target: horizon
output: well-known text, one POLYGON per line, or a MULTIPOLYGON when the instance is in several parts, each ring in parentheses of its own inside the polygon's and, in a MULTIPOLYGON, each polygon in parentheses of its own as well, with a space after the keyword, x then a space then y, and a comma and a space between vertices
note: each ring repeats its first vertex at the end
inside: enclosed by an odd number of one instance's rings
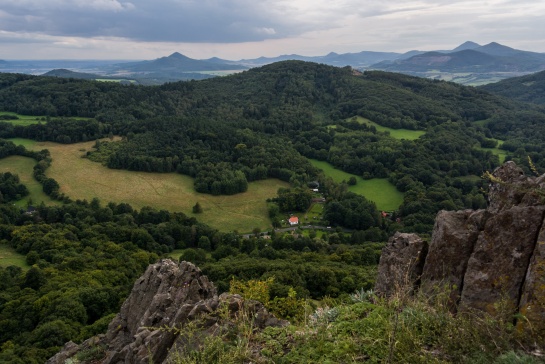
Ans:
POLYGON ((0 59, 11 60, 139 60, 155 59, 177 51, 195 59, 208 59, 214 57, 231 60, 294 54, 309 56, 319 56, 329 52, 344 53, 355 53, 363 50, 404 53, 411 50, 425 51, 455 47, 468 39, 480 44, 486 44, 494 41, 518 49, 545 53, 545 23, 542 18, 545 13, 545 3, 526 0, 490 0, 484 3, 438 0, 394 0, 387 2, 375 0, 341 0, 334 2, 323 0, 265 0, 257 2, 248 0, 175 1, 159 0, 152 3, 144 0, 55 0, 51 2, 40 0, 5 0, 0 3, 0 59))
POLYGON ((250 58, 229 59, 218 55, 206 58, 196 58, 188 54, 178 50, 172 51, 168 54, 160 55, 155 58, 151 59, 138 58, 132 59, 100 58, 94 59, 64 58, 38 59, 40 58, 31 59, 16 59, 0 58, 0 61, 14 62, 18 61, 23 62, 41 61, 43 62, 52 61, 63 62, 61 61, 72 62, 128 62, 153 60, 166 57, 169 57, 177 53, 192 59, 201 60, 205 61, 212 58, 217 58, 228 61, 233 61, 238 62, 246 59, 269 58, 273 58, 296 55, 306 57, 324 57, 331 53, 344 54, 350 53, 354 54, 362 52, 391 53, 395 53, 402 54, 410 52, 428 52, 442 50, 452 50, 468 42, 480 44, 478 46, 484 46, 495 43, 507 47, 522 51, 540 53, 545 53, 537 51, 525 49, 519 49, 515 47, 495 41, 491 41, 483 44, 469 40, 467 40, 450 48, 430 49, 426 50, 422 49, 412 49, 408 51, 397 51, 393 50, 389 51, 379 51, 367 49, 351 51, 339 53, 340 52, 331 51, 321 54, 312 55, 296 53, 285 53, 269 56, 263 56, 263 55, 250 58))

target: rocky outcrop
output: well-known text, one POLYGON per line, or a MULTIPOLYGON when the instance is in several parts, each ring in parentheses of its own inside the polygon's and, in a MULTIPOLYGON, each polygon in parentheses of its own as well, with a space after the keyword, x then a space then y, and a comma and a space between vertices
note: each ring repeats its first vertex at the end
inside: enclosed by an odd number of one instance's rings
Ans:
POLYGON ((390 238, 381 255, 377 281, 375 287, 375 291, 379 294, 389 296, 396 294, 410 293, 415 285, 417 284, 421 275, 427 251, 427 243, 416 234, 398 233, 390 238))
MULTIPOLYGON (((489 189, 489 206, 486 210, 440 211, 437 216, 427 255, 418 259, 426 260, 420 277, 411 277, 410 288, 420 280, 419 289, 428 294, 447 288, 453 310, 479 310, 494 314, 500 306, 504 309, 511 307, 511 313, 520 312, 525 318, 519 321, 519 326, 545 335, 545 175, 538 177, 528 177, 512 162, 507 162, 492 174, 489 189)), ((405 264, 404 260, 416 258, 407 253, 406 248, 395 248, 391 243, 382 251, 388 258, 380 261, 376 290, 387 295, 391 294, 393 287, 405 284, 404 275, 395 271, 405 264), (381 277, 387 273, 391 277, 381 277)))
POLYGON ((168 258, 148 267, 145 273, 136 281, 129 296, 122 306, 120 312, 110 323, 106 334, 91 339, 78 346, 73 343, 66 344, 62 351, 49 360, 47 364, 64 364, 66 360, 89 348, 91 342, 94 348, 103 348, 99 359, 95 359, 93 363, 109 364, 128 363, 168 363, 176 353, 189 350, 188 345, 195 347, 199 346, 202 338, 223 333, 230 324, 230 320, 241 314, 248 315, 253 318, 253 328, 262 329, 268 326, 283 326, 289 324, 287 321, 279 320, 269 313, 263 305, 257 301, 245 300, 238 295, 223 294, 218 297, 216 289, 193 263, 183 262, 177 264, 168 258), (186 328, 190 322, 192 329, 192 341, 187 341, 186 328))
POLYGON ((469 259, 474 249, 478 237, 488 216, 485 210, 474 211, 469 210, 455 212, 445 211, 440 211, 437 216, 433 231, 428 254, 425 258, 425 263, 421 279, 423 290, 431 295, 437 288, 449 290, 451 309, 455 310, 456 305, 460 298, 469 259))

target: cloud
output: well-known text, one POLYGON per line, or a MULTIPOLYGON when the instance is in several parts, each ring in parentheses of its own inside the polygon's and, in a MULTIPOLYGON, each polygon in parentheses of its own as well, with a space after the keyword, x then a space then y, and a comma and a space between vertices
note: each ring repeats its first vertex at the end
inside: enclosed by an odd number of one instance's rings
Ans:
POLYGON ((2 9, 5 14, 0 29, 14 32, 29 31, 58 36, 73 36, 94 37, 99 36, 120 37, 141 41, 191 42, 237 42, 254 41, 298 35, 312 29, 329 27, 328 23, 323 23, 324 17, 322 13, 316 11, 320 6, 312 6, 311 3, 267 0, 263 1, 241 0, 133 0, 129 1, 117 0, 8 0, 2 2, 2 9))

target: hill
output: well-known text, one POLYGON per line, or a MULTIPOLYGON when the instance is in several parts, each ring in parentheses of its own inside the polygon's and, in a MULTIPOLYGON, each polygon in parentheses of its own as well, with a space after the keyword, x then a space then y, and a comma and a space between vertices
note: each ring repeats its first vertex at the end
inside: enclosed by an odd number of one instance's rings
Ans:
POLYGON ((462 83, 469 83, 473 84, 486 83, 527 73, 540 71, 545 69, 545 54, 518 50, 493 42, 489 44, 482 46, 472 42, 467 42, 451 51, 428 52, 405 59, 400 59, 392 61, 385 61, 372 65, 371 68, 385 70, 393 72, 400 72, 423 77, 444 77, 448 74, 456 75, 451 80, 462 83), (474 77, 468 77, 467 73, 475 75, 474 77))
POLYGON ((98 79, 105 76, 102 76, 90 73, 78 72, 73 71, 65 69, 55 69, 43 74, 43 76, 55 77, 74 78, 90 80, 93 80, 98 79))
POLYGON ((121 70, 132 73, 148 72, 159 73, 179 73, 203 71, 232 70, 243 70, 247 67, 214 61, 196 60, 185 56, 177 52, 176 52, 166 57, 162 57, 154 60, 130 63, 117 64, 113 69, 121 70))
MULTIPOLYGON (((401 192, 420 190, 424 194, 417 201, 407 194, 399 212, 407 229, 423 232, 431 230, 433 215, 440 209, 476 208, 486 203, 474 178, 499 164, 498 157, 491 152, 500 139, 509 158, 524 162, 529 155, 538 167, 545 167, 543 110, 507 100, 474 88, 379 71, 354 74, 354 70, 298 61, 285 61, 253 69, 238 74, 191 83, 182 82, 166 84, 159 87, 126 87, 110 83, 10 75, 1 75, 0 108, 22 114, 96 118, 96 121, 51 120, 48 124, 22 128, 3 124, 0 135, 66 142, 93 140, 111 133, 126 136, 126 140, 102 145, 88 156, 112 168, 154 172, 179 172, 193 177, 196 191, 215 195, 240 193, 246 190, 248 182, 273 177, 300 186, 320 175, 307 158, 325 161, 346 172, 367 178, 387 178, 401 192), (414 140, 397 139, 369 124, 350 119, 358 115, 385 127, 425 131, 424 135, 414 140)), ((367 205, 348 202, 354 197, 346 195, 346 202, 329 205, 324 215, 331 224, 366 230, 377 222, 374 216, 355 212, 367 205)))
POLYGON ((495 94, 525 102, 529 102, 542 105, 545 105, 545 95, 543 91, 545 88, 545 71, 544 71, 524 76, 512 78, 495 83, 482 86, 481 89, 495 94))

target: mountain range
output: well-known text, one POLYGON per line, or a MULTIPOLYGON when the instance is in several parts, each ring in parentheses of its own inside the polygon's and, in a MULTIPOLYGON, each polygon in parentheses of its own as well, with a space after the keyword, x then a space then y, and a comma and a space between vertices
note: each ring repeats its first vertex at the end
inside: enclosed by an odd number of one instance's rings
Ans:
MULTIPOLYGON (((338 53, 332 52, 322 56, 305 56, 294 54, 271 57, 261 57, 253 59, 228 60, 215 57, 201 60, 193 59, 177 52, 154 60, 131 62, 103 62, 92 67, 89 62, 83 63, 74 62, 72 67, 65 61, 58 61, 63 69, 74 72, 93 73, 104 78, 127 79, 145 84, 159 84, 171 81, 208 78, 242 71, 251 68, 286 60, 296 60, 312 62, 341 67, 350 66, 358 70, 382 70, 473 85, 485 84, 508 78, 545 70, 545 53, 541 53, 519 50, 494 42, 484 45, 468 41, 451 50, 420 51, 415 50, 404 53, 364 51, 356 53, 338 53)), ((37 74, 39 60, 28 64, 28 69, 14 61, 0 62, 0 71, 37 74)), ((89 78, 89 76, 58 71, 44 74, 60 77, 89 78)), ((55 68, 54 61, 43 61, 50 67, 49 71, 55 68)))

